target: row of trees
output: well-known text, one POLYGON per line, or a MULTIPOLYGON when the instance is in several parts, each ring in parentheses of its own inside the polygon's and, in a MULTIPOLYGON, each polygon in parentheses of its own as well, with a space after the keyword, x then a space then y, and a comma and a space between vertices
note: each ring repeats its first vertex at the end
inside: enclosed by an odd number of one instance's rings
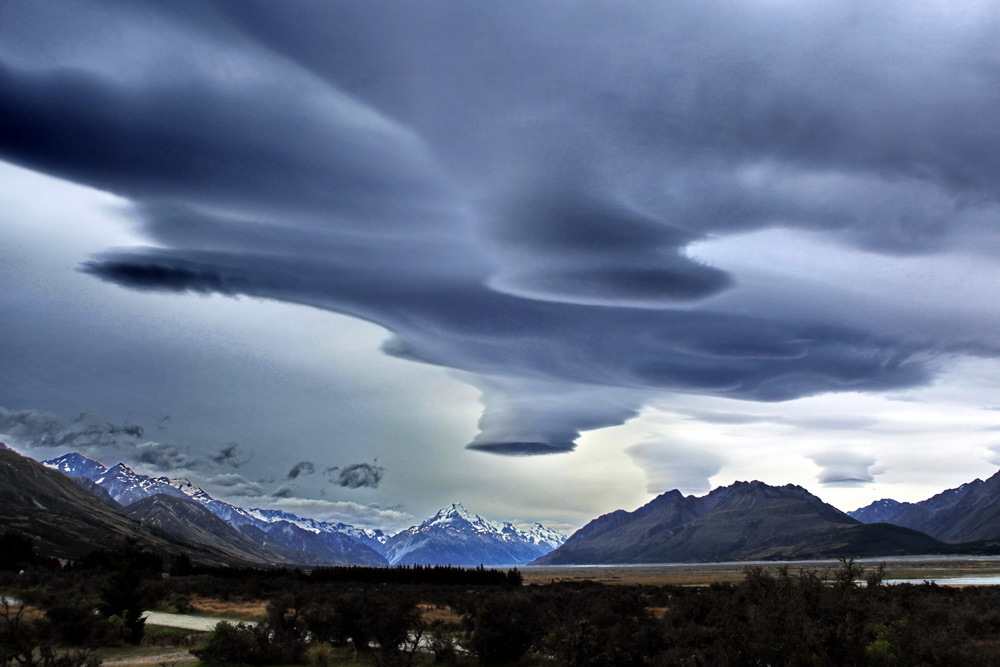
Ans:
MULTIPOLYGON (((58 664, 29 661, 75 655, 51 650, 57 644, 86 647, 106 643, 140 641, 144 627, 138 612, 160 602, 228 592, 232 599, 268 599, 266 619, 256 626, 221 624, 196 653, 209 664, 322 664, 329 650, 354 653, 369 664, 404 665, 427 661, 490 664, 622 665, 1000 665, 1000 587, 950 588, 930 584, 884 586, 881 569, 863 570, 850 560, 828 573, 747 568, 743 582, 699 587, 602 585, 594 583, 556 583, 538 586, 512 585, 503 572, 505 585, 432 583, 426 578, 447 573, 409 569, 400 572, 423 583, 387 583, 367 581, 364 567, 352 581, 345 572, 323 571, 316 577, 293 571, 244 572, 241 578, 216 577, 205 572, 163 577, 154 558, 127 544, 111 558, 97 559, 89 574, 41 569, 9 574, 5 585, 46 613, 32 620, 8 605, 0 616, 0 658, 7 664, 58 664), (39 642, 27 653, 25 641, 39 642)), ((93 657, 80 652, 77 666, 93 657)))
POLYGON ((742 583, 695 587, 664 587, 558 583, 541 586, 463 590, 423 589, 403 586, 378 589, 327 589, 319 599, 307 590, 272 601, 267 622, 254 629, 231 626, 217 630, 200 657, 205 662, 216 664, 294 663, 308 660, 311 645, 351 645, 380 665, 409 665, 417 656, 417 641, 440 662, 473 661, 488 665, 553 664, 579 667, 661 665, 1000 665, 1000 587, 957 589, 928 584, 884 586, 880 569, 866 571, 847 560, 836 572, 823 573, 749 568, 742 583), (435 605, 450 608, 456 621, 430 623, 418 603, 436 599, 435 605), (233 645, 242 647, 239 653, 228 652, 233 645))
MULTIPOLYGON (((95 576, 81 578, 51 559, 36 559, 30 549, 20 549, 16 559, 7 558, 8 572, 20 567, 13 579, 8 578, 6 588, 16 590, 17 603, 5 599, 0 604, 0 664, 27 667, 75 667, 98 664, 93 650, 102 645, 138 644, 144 635, 145 623, 143 612, 151 607, 159 597, 154 584, 160 573, 162 559, 139 548, 135 541, 128 541, 117 549, 104 554, 91 566, 99 569, 95 576), (24 601, 43 612, 26 614, 24 601)), ((24 545, 22 541, 9 535, 3 540, 4 544, 24 545)))

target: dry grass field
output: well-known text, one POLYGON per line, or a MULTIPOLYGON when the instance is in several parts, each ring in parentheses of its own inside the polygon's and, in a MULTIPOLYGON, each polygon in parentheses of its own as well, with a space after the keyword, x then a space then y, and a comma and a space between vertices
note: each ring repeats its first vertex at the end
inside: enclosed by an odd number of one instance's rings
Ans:
POLYGON ((265 617, 267 602, 263 600, 255 601, 238 601, 198 596, 193 596, 191 602, 191 614, 230 619, 237 621, 262 621, 265 617))
MULTIPOLYGON (((742 580, 746 568, 751 565, 772 569, 787 567, 790 572, 809 571, 821 573, 836 570, 840 563, 835 560, 816 560, 818 561, 709 563, 606 566, 550 566, 521 568, 525 584, 542 584, 563 581, 592 581, 605 584, 682 585, 702 586, 717 582, 737 582, 742 580)), ((912 558, 856 561, 865 568, 875 568, 885 562, 885 580, 936 580, 939 585, 948 585, 948 579, 971 577, 995 577, 1000 584, 1000 560, 994 557, 938 558, 912 558)))

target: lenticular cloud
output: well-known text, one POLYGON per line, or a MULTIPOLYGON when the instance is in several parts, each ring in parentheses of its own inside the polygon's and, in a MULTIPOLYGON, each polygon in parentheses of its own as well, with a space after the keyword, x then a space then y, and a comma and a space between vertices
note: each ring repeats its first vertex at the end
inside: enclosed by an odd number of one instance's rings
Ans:
POLYGON ((927 382, 941 353, 997 355, 1000 340, 926 334, 913 317, 870 319, 818 314, 806 290, 780 282, 780 267, 766 266, 754 282, 698 259, 695 247, 712 239, 776 227, 824 235, 832 242, 887 256, 947 252, 980 236, 1000 197, 1000 125, 989 120, 1000 102, 997 86, 975 84, 976 63, 993 56, 994 44, 968 39, 971 27, 945 14, 934 42, 949 56, 933 60, 912 48, 930 28, 901 5, 876 10, 865 3, 740 6, 708 2, 623 7, 599 2, 478 4, 446 1, 413 5, 299 3, 297 11, 277 12, 271 3, 222 1, 164 6, 152 3, 77 2, 55 17, 32 3, 5 7, 0 22, 0 158, 126 197, 149 247, 114 249, 83 262, 82 271, 130 289, 254 296, 327 309, 372 321, 392 332, 388 354, 454 369, 483 392, 484 413, 471 449, 514 456, 571 451, 581 432, 621 423, 661 392, 690 392, 755 400, 784 400, 823 392, 885 390, 927 382), (885 87, 893 93, 876 105, 870 93, 885 87))

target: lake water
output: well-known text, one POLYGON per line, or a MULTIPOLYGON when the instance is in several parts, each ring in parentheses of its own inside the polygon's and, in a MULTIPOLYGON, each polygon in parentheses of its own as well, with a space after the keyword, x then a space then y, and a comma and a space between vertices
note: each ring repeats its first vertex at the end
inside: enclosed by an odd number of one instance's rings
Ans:
POLYGON ((1000 575, 990 575, 986 576, 957 576, 951 577, 947 576, 917 579, 885 579, 883 583, 888 585, 895 584, 922 584, 927 581, 941 585, 962 586, 973 586, 1000 585, 1000 575))

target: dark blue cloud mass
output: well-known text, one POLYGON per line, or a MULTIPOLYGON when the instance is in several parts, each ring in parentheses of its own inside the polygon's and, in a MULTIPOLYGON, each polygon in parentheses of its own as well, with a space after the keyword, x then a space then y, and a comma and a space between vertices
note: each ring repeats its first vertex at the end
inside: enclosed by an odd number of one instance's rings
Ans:
MULTIPOLYGON (((523 456, 569 451, 583 431, 622 423, 662 392, 687 392, 775 402, 831 391, 874 391, 919 385, 931 379, 941 355, 998 355, 1000 340, 914 327, 912 319, 824 313, 806 295, 760 303, 740 302, 741 275, 698 259, 698 244, 774 227, 818 234, 829 242, 891 257, 938 253, 965 246, 986 255, 998 246, 976 243, 1000 211, 1000 65, 1000 10, 983 6, 974 24, 945 10, 931 23, 909 3, 643 3, 461 2, 79 2, 51 11, 38 2, 0 6, 0 158, 125 197, 149 247, 118 248, 82 261, 82 271, 129 289, 252 296, 321 308, 369 320, 393 332, 386 353, 453 369, 482 392, 484 411, 471 449, 523 456)), ((372 468, 342 484, 376 485, 382 469, 372 468)))

